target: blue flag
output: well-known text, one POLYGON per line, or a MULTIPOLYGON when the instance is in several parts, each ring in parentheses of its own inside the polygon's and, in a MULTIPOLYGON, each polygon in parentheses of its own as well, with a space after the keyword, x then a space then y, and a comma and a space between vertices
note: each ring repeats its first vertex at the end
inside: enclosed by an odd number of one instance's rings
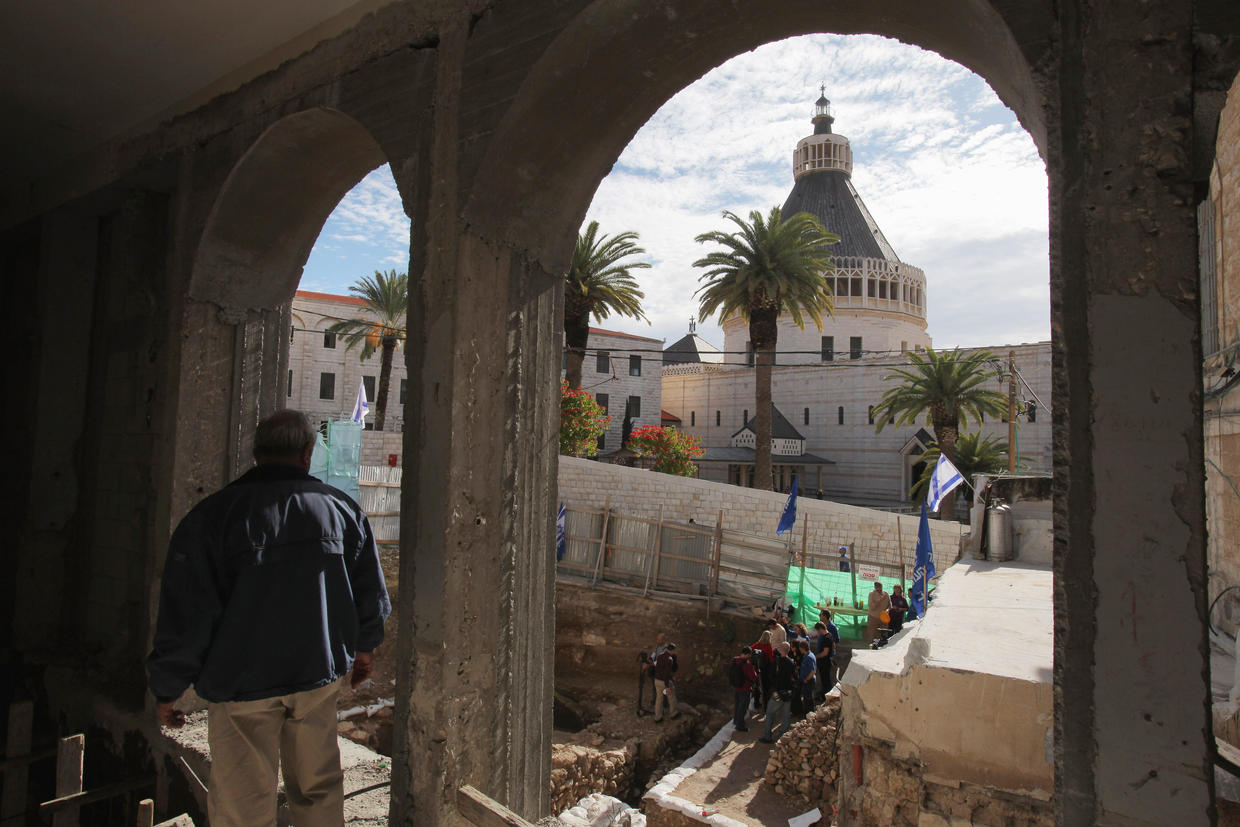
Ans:
POLYGON ((796 505, 798 493, 798 478, 794 476, 788 497, 777 527, 777 536, 787 530, 791 530, 796 520, 796 505))
POLYGON ((926 505, 923 501, 915 555, 914 576, 909 599, 912 615, 919 618, 925 615, 924 595, 928 586, 929 579, 936 575, 933 552, 928 521, 926 505))
POLYGON ((557 545, 556 558, 557 562, 562 560, 566 551, 566 510, 565 505, 561 503, 558 510, 556 525, 557 545))

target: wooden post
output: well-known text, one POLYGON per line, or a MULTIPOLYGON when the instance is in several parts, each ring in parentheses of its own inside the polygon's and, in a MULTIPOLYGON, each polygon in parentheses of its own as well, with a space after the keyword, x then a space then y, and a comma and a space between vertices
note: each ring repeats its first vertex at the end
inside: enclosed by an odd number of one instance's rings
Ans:
MULTIPOLYGON (((14 763, 4 770, 3 792, 0 796, 0 823, 5 827, 24 824, 26 820, 26 793, 28 782, 28 763, 14 763)), ((10 759, 29 755, 31 751, 33 701, 27 700, 11 704, 8 711, 8 725, 5 758, 10 759)))
POLYGON ((609 509, 609 498, 606 498, 602 517, 601 528, 601 533, 599 543, 599 550, 597 555, 595 568, 591 582, 591 587, 595 586, 599 578, 605 554, 610 507, 609 509))
POLYGON ((1014 364, 1015 354, 1014 349, 1009 351, 1008 370, 1009 385, 1008 398, 1008 470, 1010 474, 1015 474, 1017 463, 1017 433, 1016 410, 1016 377, 1014 364))
POLYGON ((137 827, 153 827, 154 823, 154 801, 151 799, 144 799, 138 804, 137 827))
POLYGON ((897 512, 895 519, 896 519, 898 550, 898 557, 900 569, 900 580, 902 590, 907 594, 906 574, 900 516, 897 512))
POLYGON ((712 580, 712 595, 717 594, 721 560, 722 532, 722 516, 723 512, 720 508, 718 514, 714 537, 714 546, 712 580))
POLYGON ((661 503, 659 511, 658 522, 656 526, 656 530, 654 546, 650 567, 648 573, 646 588, 643 592, 644 597, 650 588, 657 590, 658 568, 659 568, 663 518, 663 511, 664 507, 661 503))
POLYGON ((857 598, 856 570, 858 564, 855 549, 855 544, 849 544, 850 569, 852 592, 852 604, 853 608, 859 608, 857 598))
MULTIPOLYGON (((83 775, 84 735, 79 734, 60 739, 58 751, 56 775, 56 797, 59 798, 83 792, 83 775)), ((72 806, 56 812, 53 816, 53 827, 78 827, 80 807, 72 806)))

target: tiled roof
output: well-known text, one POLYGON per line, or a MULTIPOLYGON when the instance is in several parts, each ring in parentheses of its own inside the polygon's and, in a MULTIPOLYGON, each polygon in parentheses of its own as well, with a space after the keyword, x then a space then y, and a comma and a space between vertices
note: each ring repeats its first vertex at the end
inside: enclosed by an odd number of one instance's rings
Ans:
POLYGON ((590 334, 604 335, 623 338, 627 338, 645 341, 658 342, 662 343, 660 339, 622 332, 592 327, 589 330, 590 334))
POLYGON ((349 304, 354 305, 365 305, 365 301, 358 297, 332 294, 309 291, 297 290, 295 294, 295 298, 324 301, 349 304))
POLYGON ((722 352, 701 337, 694 333, 689 333, 663 350, 663 363, 667 365, 700 363, 707 362, 718 363, 722 361, 722 352))
MULTIPOLYGON (((772 414, 771 435, 772 439, 784 439, 805 440, 804 436, 797 431, 773 403, 771 407, 772 414)), ((755 417, 750 417, 741 428, 731 435, 734 437, 746 430, 755 431, 755 417)))
POLYGON ((846 174, 840 171, 827 170, 803 175, 797 180, 782 209, 782 216, 787 217, 800 212, 807 212, 819 218, 827 230, 839 236, 841 241, 828 249, 833 257, 864 257, 899 261, 872 219, 867 221, 868 212, 846 174))

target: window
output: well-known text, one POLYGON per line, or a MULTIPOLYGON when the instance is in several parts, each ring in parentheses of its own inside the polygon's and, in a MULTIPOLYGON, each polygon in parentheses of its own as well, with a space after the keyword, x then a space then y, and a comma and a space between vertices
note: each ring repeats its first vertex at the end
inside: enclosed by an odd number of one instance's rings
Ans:
POLYGON ((833 361, 834 357, 834 336, 823 336, 821 339, 821 360, 825 362, 833 361))
POLYGON ((407 402, 407 379, 403 378, 400 380, 399 395, 399 402, 403 407, 407 402))
POLYGON ((288 397, 292 397, 293 393, 293 371, 290 369, 288 372, 287 395, 288 397))
POLYGON ((810 423, 809 412, 809 408, 804 408, 803 413, 803 425, 809 425, 810 423))
POLYGON ((606 446, 606 434, 604 433, 599 436, 597 440, 597 447, 599 451, 605 450, 606 446))
POLYGON ((907 346, 907 341, 901 341, 901 351, 902 353, 907 352, 908 347, 907 346))
POLYGON ((742 427, 749 421, 748 410, 744 408, 742 418, 742 427))
POLYGON ((837 408, 837 417, 839 426, 844 424, 844 408, 841 406, 837 408))
POLYGON ((641 416, 641 396, 629 396, 627 402, 626 413, 631 419, 635 419, 641 416))
POLYGON ((695 419, 695 412, 691 411, 690 414, 690 423, 691 427, 695 427, 696 424, 695 419))
POLYGON ((1027 404, 1026 409, 1028 422, 1032 423, 1036 422, 1037 405, 1036 401, 1030 400, 1027 404))
POLYGON ((367 400, 372 402, 377 399, 375 388, 375 376, 363 376, 362 379, 365 390, 367 400))
POLYGON ((874 425, 874 406, 868 406, 868 421, 870 425, 874 425))
POLYGON ((596 402, 603 410, 605 414, 609 412, 609 394, 605 393, 598 393, 596 396, 596 402))
POLYGON ((642 374, 641 356, 635 355, 629 357, 629 376, 641 376, 642 374))
POLYGON ((562 371, 566 370, 567 366, 567 350, 562 351, 562 356, 561 369, 562 371))
POLYGON ((596 372, 601 373, 610 373, 611 369, 610 367, 609 352, 607 351, 598 351, 596 359, 596 372))
POLYGON ((325 372, 320 374, 320 386, 319 399, 330 400, 334 399, 334 394, 335 374, 333 373, 325 372))
POLYGON ((746 365, 751 367, 755 365, 755 351, 751 342, 746 342, 746 365))
POLYGON ((716 427, 721 426, 721 411, 717 409, 716 414, 716 427))
POLYGON ((336 346, 337 333, 328 331, 324 333, 323 348, 334 349, 336 346))
POLYGON ((862 337, 856 336, 858 337, 850 337, 850 359, 860 359, 862 356, 862 337))

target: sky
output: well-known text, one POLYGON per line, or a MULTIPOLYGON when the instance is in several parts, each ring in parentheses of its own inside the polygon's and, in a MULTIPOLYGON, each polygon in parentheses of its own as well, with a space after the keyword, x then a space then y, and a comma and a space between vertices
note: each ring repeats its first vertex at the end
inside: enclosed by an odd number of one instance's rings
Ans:
MULTIPOLYGON (((687 332, 689 318, 697 315, 698 272, 691 264, 712 248, 694 242, 696 234, 731 227, 720 216, 724 209, 743 215, 782 204, 793 186, 791 158, 798 140, 812 133, 811 115, 822 84, 833 108, 835 132, 849 138, 854 156, 853 184, 900 259, 926 272, 929 332, 936 348, 1009 345, 1050 339, 1047 175, 1031 138, 980 76, 934 53, 877 36, 810 35, 768 44, 727 61, 675 95, 637 132, 595 194, 585 221, 598 220, 603 234, 634 230, 652 268, 635 270, 650 323, 612 316, 600 326, 674 342, 687 332)), ((304 269, 301 289, 344 294, 355 279, 379 269, 407 269, 409 226, 387 166, 374 170, 345 196, 326 223, 304 269)), ((698 334, 722 349, 723 336, 714 320, 698 325, 698 334)))

